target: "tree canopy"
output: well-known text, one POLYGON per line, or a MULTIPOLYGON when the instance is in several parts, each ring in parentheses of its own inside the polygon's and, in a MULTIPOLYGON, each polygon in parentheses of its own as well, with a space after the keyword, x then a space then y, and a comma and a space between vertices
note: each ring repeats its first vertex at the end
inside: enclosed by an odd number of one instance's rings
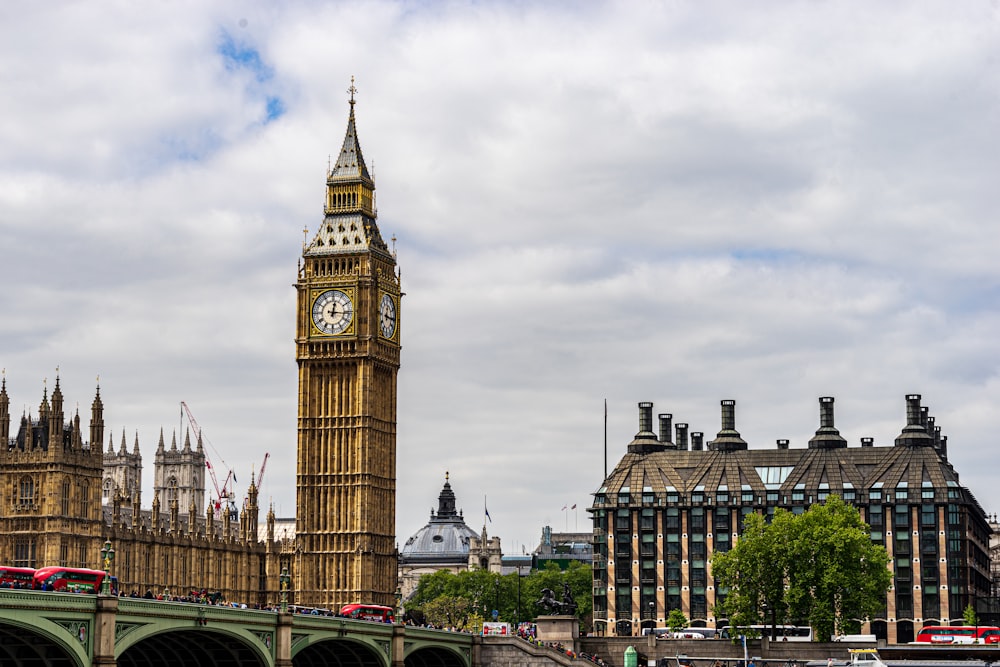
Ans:
POLYGON ((806 622, 814 629, 817 640, 827 640, 833 634, 858 632, 862 621, 883 607, 892 576, 888 568, 889 559, 885 547, 872 543, 869 527, 861 520, 859 511, 836 496, 830 496, 825 503, 814 505, 800 516, 778 508, 770 524, 758 513, 745 517, 744 529, 734 547, 728 552, 716 553, 712 559, 712 572, 719 582, 720 601, 715 608, 717 617, 727 617, 732 626, 769 625, 806 622))
POLYGON ((578 608, 577 615, 588 628, 592 621, 592 570, 586 564, 573 561, 564 572, 555 563, 549 563, 545 569, 534 571, 518 580, 518 573, 501 575, 480 569, 467 570, 456 574, 445 570, 422 576, 415 592, 405 603, 406 611, 421 612, 429 623, 474 629, 476 624, 493 618, 493 610, 498 611, 498 620, 513 623, 531 621, 544 612, 536 604, 546 587, 561 595, 564 583, 568 583, 578 608), (462 601, 468 602, 467 614, 460 613, 462 601), (450 618, 444 611, 451 610, 450 618))

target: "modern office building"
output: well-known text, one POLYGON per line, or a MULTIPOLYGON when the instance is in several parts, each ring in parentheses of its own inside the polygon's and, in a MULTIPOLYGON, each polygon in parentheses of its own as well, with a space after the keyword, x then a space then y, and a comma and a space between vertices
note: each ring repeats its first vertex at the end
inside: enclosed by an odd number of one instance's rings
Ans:
POLYGON ((858 508, 871 528, 872 539, 887 547, 895 580, 883 611, 867 625, 870 632, 891 642, 911 642, 920 626, 962 618, 966 606, 990 595, 990 529, 985 513, 970 490, 962 486, 947 456, 947 441, 917 395, 906 396, 906 422, 892 446, 876 446, 871 438, 861 438, 860 446, 849 446, 834 425, 834 398, 820 398, 819 428, 805 447, 792 447, 786 439, 767 449, 750 449, 735 427, 735 401, 722 401, 721 429, 715 439, 705 444, 701 433, 687 433, 687 424, 675 424, 670 414, 659 414, 658 434, 653 431, 653 403, 639 403, 639 430, 624 456, 595 493, 592 507, 594 555, 594 615, 596 632, 612 635, 637 635, 643 627, 662 626, 671 609, 681 609, 694 625, 721 626, 726 622, 713 614, 718 594, 709 563, 714 552, 729 549, 738 538, 744 516, 752 512, 770 515, 780 507, 799 514, 834 493, 858 508))

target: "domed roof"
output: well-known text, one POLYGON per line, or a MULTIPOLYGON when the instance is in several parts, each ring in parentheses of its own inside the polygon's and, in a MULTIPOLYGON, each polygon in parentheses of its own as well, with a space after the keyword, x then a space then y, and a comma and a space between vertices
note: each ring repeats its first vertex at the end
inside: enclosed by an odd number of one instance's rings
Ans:
POLYGON ((466 564, 469 558, 469 537, 479 537, 477 533, 466 525, 460 512, 456 511, 455 495, 450 486, 446 472, 446 480, 439 497, 439 507, 436 513, 432 510, 429 522, 409 538, 400 551, 399 558, 401 565, 421 563, 430 564, 466 564))

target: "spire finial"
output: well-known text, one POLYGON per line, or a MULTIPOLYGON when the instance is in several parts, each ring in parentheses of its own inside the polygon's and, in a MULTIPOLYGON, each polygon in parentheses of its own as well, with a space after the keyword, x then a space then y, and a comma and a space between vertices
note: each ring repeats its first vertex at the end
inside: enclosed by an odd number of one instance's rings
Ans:
POLYGON ((348 90, 350 94, 350 103, 352 110, 355 103, 355 93, 358 91, 354 84, 355 82, 355 78, 352 74, 351 79, 351 85, 348 90))
POLYGON ((446 470, 446 483, 449 479, 449 471, 446 470))

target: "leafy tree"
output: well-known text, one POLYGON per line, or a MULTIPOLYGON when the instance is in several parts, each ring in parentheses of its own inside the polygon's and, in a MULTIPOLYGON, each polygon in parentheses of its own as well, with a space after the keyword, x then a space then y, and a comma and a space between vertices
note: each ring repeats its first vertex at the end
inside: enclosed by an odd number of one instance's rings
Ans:
POLYGON ((688 627, 689 621, 682 611, 678 609, 672 609, 669 613, 665 621, 667 628, 672 632, 676 632, 688 627))
POLYGON ((972 626, 979 625, 978 616, 974 607, 972 604, 966 606, 963 612, 963 617, 965 625, 972 626))
POLYGON ((884 605, 884 597, 891 583, 887 554, 883 546, 871 543, 869 527, 862 522, 858 510, 831 495, 824 504, 815 505, 799 516, 778 508, 769 526, 761 515, 753 514, 746 516, 744 531, 731 551, 714 555, 712 562, 713 574, 727 593, 715 610, 718 615, 729 617, 731 626, 743 626, 758 623, 773 625, 803 618, 815 629, 817 640, 836 634, 857 632, 863 619, 878 611, 884 605))
POLYGON ((588 628, 592 622, 592 570, 580 562, 572 562, 564 572, 554 563, 548 563, 545 569, 533 572, 519 579, 516 572, 503 576, 480 569, 459 572, 441 571, 422 576, 416 590, 406 603, 407 611, 421 611, 430 623, 443 624, 432 619, 427 609, 428 604, 442 597, 462 597, 470 604, 468 623, 473 624, 476 617, 492 621, 492 610, 497 609, 500 620, 510 622, 534 620, 543 611, 535 605, 545 587, 551 589, 561 599, 564 583, 568 583, 578 609, 577 614, 588 628))
POLYGON ((469 622, 472 611, 472 605, 468 599, 460 596, 442 595, 424 604, 422 610, 428 622, 437 626, 465 629, 469 622))
POLYGON ((815 505, 803 514, 795 518, 787 549, 788 601, 791 612, 796 616, 808 619, 818 638, 824 640, 835 634, 849 634, 859 632, 862 620, 882 608, 892 577, 888 567, 889 558, 885 548, 872 542, 869 527, 861 520, 859 511, 834 495, 821 505, 815 505))
POLYGON ((734 547, 728 552, 716 553, 712 560, 712 573, 717 578, 724 593, 716 612, 719 617, 727 617, 732 626, 745 627, 756 624, 776 624, 787 619, 786 586, 787 536, 791 529, 792 515, 778 510, 770 526, 761 514, 750 514, 745 517, 744 529, 734 547))

